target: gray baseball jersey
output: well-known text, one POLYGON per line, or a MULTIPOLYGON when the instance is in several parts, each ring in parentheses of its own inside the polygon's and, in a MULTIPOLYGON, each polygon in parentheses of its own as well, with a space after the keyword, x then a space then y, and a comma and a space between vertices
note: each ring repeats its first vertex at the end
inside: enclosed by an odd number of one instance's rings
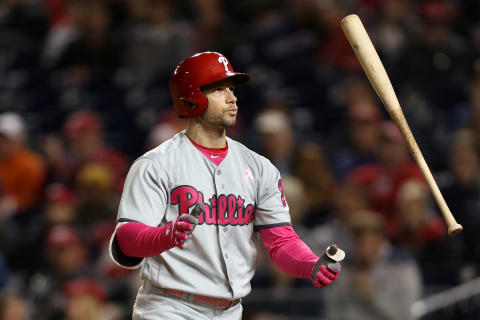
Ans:
POLYGON ((282 184, 280 174, 270 161, 250 150, 239 143, 227 137, 228 153, 223 161, 217 166, 193 145, 186 135, 184 130, 135 161, 128 174, 120 203, 117 226, 129 221, 136 221, 151 226, 165 225, 169 221, 175 221, 179 214, 188 213, 196 203, 204 203, 204 210, 194 231, 186 242, 183 250, 175 247, 158 255, 141 260, 128 261, 119 254, 117 241, 111 241, 111 255, 117 263, 126 267, 141 267, 141 277, 159 287, 175 289, 191 293, 227 299, 235 299, 245 297, 251 290, 250 281, 254 274, 257 251, 255 228, 290 225, 288 205, 283 194, 282 184))

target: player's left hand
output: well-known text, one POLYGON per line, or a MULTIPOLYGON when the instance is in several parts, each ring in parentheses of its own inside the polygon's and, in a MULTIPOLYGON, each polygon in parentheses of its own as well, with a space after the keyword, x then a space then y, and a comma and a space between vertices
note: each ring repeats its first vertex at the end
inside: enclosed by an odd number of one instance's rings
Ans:
POLYGON ((328 285, 334 282, 339 276, 339 272, 341 267, 339 262, 334 263, 330 263, 327 265, 319 265, 315 267, 312 273, 313 277, 312 282, 315 287, 323 287, 328 285))
POLYGON ((314 286, 319 287, 323 287, 328 285, 334 282, 338 278, 341 268, 340 262, 344 259, 346 253, 335 245, 331 245, 326 248, 325 252, 319 259, 315 265, 312 271, 312 281, 314 286))

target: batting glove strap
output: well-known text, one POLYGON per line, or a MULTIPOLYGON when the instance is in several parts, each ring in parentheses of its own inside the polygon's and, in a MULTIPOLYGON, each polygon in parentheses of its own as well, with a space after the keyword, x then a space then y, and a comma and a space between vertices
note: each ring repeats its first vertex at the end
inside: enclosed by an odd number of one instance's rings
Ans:
POLYGON ((175 245, 175 223, 171 221, 167 223, 167 224, 165 227, 165 238, 164 236, 165 242, 169 248, 173 248, 175 245))

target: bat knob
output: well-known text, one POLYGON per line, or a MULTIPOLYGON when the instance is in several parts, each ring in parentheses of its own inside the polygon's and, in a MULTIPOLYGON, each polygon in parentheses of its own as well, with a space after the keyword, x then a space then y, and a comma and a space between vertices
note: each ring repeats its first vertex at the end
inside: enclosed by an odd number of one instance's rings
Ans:
POLYGON ((203 208, 204 204, 202 203, 197 203, 191 211, 191 215, 197 218, 199 218, 203 211, 203 208))
POLYGON ((463 229, 463 228, 460 224, 456 223, 456 224, 449 226, 448 230, 448 234, 452 236, 455 235, 459 234, 463 229))
POLYGON ((328 246, 325 253, 327 257, 336 262, 342 261, 345 257, 345 252, 336 245, 331 245, 329 246, 328 246))

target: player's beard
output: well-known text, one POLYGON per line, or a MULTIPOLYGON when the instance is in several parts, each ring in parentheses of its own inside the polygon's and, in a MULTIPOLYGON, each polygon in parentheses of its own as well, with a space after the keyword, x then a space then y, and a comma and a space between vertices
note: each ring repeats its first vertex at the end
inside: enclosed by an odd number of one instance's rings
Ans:
POLYGON ((201 122, 205 125, 212 127, 216 127, 227 128, 234 126, 236 123, 236 115, 235 117, 229 116, 227 111, 223 111, 222 113, 214 114, 209 113, 207 108, 207 112, 205 112, 202 116, 198 118, 200 122, 201 122))

